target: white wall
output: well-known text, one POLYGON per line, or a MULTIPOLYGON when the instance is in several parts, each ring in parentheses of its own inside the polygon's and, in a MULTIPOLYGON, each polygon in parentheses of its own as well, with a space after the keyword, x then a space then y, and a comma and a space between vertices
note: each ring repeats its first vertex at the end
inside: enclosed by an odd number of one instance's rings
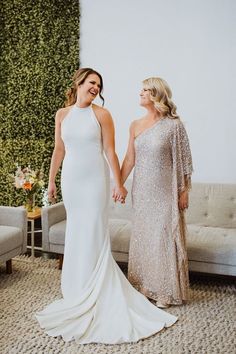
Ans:
POLYGON ((104 96, 106 101, 105 105, 111 112, 115 122, 117 151, 121 160, 124 156, 126 149, 128 137, 128 129, 132 120, 141 117, 145 112, 139 105, 139 95, 142 80, 151 76, 159 76, 167 80, 173 91, 173 97, 189 135, 192 151, 195 171, 193 177, 193 181, 236 183, 236 105, 235 92, 236 84, 235 65, 236 61, 235 48, 235 26, 236 0, 85 0, 80 0, 81 8, 81 30, 80 51, 81 66, 89 66, 99 71, 103 76, 105 84, 104 96))

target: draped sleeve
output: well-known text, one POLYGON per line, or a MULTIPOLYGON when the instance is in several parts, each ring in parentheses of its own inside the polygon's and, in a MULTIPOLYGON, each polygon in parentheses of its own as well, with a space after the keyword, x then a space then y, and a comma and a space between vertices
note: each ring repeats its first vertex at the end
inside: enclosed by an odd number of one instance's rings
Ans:
POLYGON ((182 192, 191 188, 191 176, 193 171, 192 160, 191 152, 188 138, 187 133, 183 124, 178 118, 175 122, 174 127, 172 134, 171 144, 173 164, 173 172, 176 176, 176 180, 177 184, 178 194, 182 192))

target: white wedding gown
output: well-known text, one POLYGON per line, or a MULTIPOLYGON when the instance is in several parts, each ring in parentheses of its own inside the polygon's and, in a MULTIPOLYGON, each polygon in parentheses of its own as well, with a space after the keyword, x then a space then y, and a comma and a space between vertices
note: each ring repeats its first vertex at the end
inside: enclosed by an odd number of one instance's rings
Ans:
POLYGON ((132 287, 114 260, 111 253, 108 226, 108 209, 110 188, 109 169, 103 153, 100 125, 97 120, 92 107, 80 108, 74 104, 62 123, 61 132, 66 152, 63 163, 62 176, 62 187, 63 199, 67 214, 67 222, 64 257, 61 284, 63 298, 52 303, 36 315, 41 327, 51 336, 62 336, 65 341, 75 340, 79 343, 102 343, 113 344, 125 342, 135 342, 142 338, 145 338, 175 323, 178 318, 159 309, 132 287))

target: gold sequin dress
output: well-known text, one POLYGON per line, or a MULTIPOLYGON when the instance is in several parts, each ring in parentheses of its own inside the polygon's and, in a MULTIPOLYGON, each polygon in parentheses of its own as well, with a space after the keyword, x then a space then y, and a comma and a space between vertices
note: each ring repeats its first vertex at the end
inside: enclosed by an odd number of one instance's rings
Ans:
POLYGON ((179 211, 178 204, 178 196, 180 192, 190 187, 192 170, 192 159, 187 135, 181 120, 164 117, 135 138, 135 166, 132 190, 133 212, 133 231, 130 244, 128 275, 130 281, 140 292, 156 301, 166 304, 179 304, 188 299, 189 280, 188 275, 188 262, 185 241, 185 228, 184 213, 179 211))

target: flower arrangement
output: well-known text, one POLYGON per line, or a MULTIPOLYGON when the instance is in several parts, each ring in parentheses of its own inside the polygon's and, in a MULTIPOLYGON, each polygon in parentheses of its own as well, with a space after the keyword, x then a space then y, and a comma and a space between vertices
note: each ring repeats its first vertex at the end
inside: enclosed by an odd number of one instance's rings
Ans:
POLYGON ((28 166, 22 169, 21 166, 16 165, 18 166, 17 167, 14 177, 14 186, 18 189, 22 189, 25 191, 27 198, 26 196, 26 201, 24 205, 28 212, 31 212, 35 210, 35 196, 38 191, 44 186, 43 176, 43 172, 40 170, 32 170, 30 166, 28 166))

